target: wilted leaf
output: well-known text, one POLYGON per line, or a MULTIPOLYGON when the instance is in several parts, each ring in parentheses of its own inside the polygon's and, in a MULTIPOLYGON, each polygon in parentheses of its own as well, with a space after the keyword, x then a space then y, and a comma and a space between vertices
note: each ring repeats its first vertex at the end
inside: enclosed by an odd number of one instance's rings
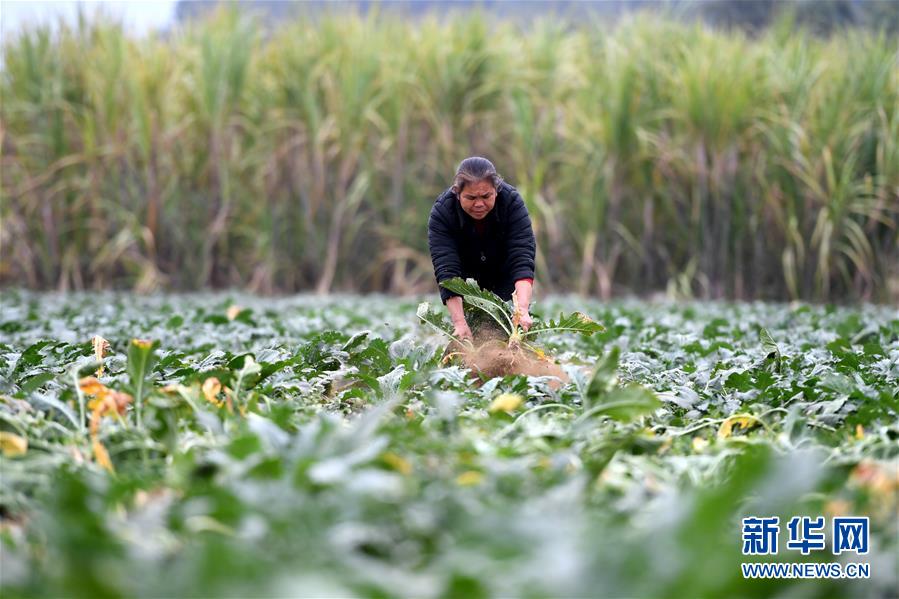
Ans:
POLYGON ((92 411, 92 428, 95 432, 101 418, 107 414, 124 415, 127 407, 132 402, 132 395, 109 388, 101 383, 94 377, 85 377, 79 381, 79 387, 83 393, 94 397, 86 406, 92 411))
POLYGON ((739 414, 728 417, 724 420, 720 426, 717 435, 718 437, 723 439, 731 436, 734 430, 747 430, 752 428, 761 424, 761 421, 755 416, 748 414, 739 414))
POLYGON ((95 377, 84 377, 79 382, 79 386, 82 392, 89 395, 96 395, 104 392, 107 388, 95 377))
POLYGON ((107 450, 104 446, 98 439, 94 438, 91 444, 92 452, 98 465, 110 472, 114 472, 114 468, 107 450))
POLYGON ((202 385, 201 390, 205 399, 218 407, 224 405, 223 401, 218 399, 218 396, 222 389, 222 385, 217 377, 210 377, 205 379, 202 385))
POLYGON ((109 351, 110 346, 107 340, 97 334, 96 336, 92 337, 91 341, 94 353, 95 360, 100 363, 95 375, 98 377, 102 376, 104 367, 103 368, 103 363, 106 351, 109 351))
POLYGON ((14 457, 25 454, 28 448, 28 443, 26 438, 11 432, 5 431, 0 431, 0 450, 4 457, 14 457))

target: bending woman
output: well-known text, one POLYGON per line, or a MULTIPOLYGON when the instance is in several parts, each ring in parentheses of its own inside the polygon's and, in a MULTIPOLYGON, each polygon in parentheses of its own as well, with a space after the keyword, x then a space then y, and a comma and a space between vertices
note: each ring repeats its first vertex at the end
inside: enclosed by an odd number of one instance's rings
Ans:
MULTIPOLYGON (((503 181, 490 161, 480 157, 470 157, 460 163, 451 186, 436 199, 430 214, 428 229, 429 248, 437 282, 457 277, 475 279, 481 288, 489 289, 508 302, 515 293, 520 314, 520 324, 526 331, 532 324, 529 309, 534 277, 536 243, 527 209, 517 189, 503 181)), ((441 298, 448 310, 455 329, 454 334, 461 339, 472 339, 472 333, 464 314, 462 298, 446 289, 439 287, 441 298)))

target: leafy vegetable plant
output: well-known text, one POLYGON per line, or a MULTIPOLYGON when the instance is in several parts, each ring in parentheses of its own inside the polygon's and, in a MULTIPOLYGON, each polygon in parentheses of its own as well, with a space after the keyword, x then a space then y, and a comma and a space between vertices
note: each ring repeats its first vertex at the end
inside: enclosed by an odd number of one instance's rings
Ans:
MULTIPOLYGON (((563 316, 518 333, 524 344, 549 330, 563 333, 546 342, 568 362, 559 386, 537 376, 494 376, 474 386, 469 371, 443 362, 443 338, 422 334, 413 303, 397 298, 204 296, 109 296, 3 291, 0 329, 0 597, 236 596, 611 597, 893 597, 899 584, 895 563, 899 478, 899 323, 894 306, 793 306, 765 304, 602 302, 570 297, 544 299, 545 313, 563 316), (741 574, 741 517, 778 514, 783 538, 792 515, 869 517, 871 578, 747 580, 741 574), (596 315, 606 331, 568 336, 578 311, 596 315)), ((828 549, 813 556, 782 549, 778 563, 848 563, 858 556, 836 556, 828 549)), ((514 307, 481 294, 496 315, 514 334, 514 307)), ((510 349, 505 338, 486 348, 527 365, 528 346, 510 349)), ((436 327, 448 325, 426 306, 420 316, 436 327)))
MULTIPOLYGON (((526 332, 519 324, 520 313, 515 295, 511 305, 489 290, 481 289, 474 279, 463 280, 457 277, 440 283, 443 287, 461 296, 466 305, 478 310, 491 317, 508 336, 508 345, 515 348, 540 334, 570 332, 588 336, 605 330, 601 324, 597 323, 581 312, 574 312, 570 314, 560 314, 558 320, 536 321, 526 332)), ((462 343, 449 332, 449 327, 441 315, 431 312, 429 303, 425 302, 419 305, 417 314, 420 319, 456 341, 462 343)))

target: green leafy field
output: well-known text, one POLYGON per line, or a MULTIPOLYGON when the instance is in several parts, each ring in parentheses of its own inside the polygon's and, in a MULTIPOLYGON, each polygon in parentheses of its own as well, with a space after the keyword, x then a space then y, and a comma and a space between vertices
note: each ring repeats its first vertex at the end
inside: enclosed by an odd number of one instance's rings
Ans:
POLYGON ((556 297, 539 304, 534 312, 547 318, 579 309, 607 327, 594 337, 559 336, 539 339, 546 351, 564 364, 571 381, 556 390, 546 378, 507 377, 476 384, 458 367, 441 364, 445 341, 416 319, 417 300, 349 297, 264 299, 244 296, 39 295, 4 291, 0 321, 0 420, 3 454, 0 502, 2 596, 402 596, 429 597, 525 596, 896 596, 899 459, 899 313, 890 307, 837 308, 779 305, 596 303, 556 297), (745 581, 741 570, 741 518, 750 515, 779 517, 853 515, 871 517, 871 553, 866 556, 784 550, 761 561, 867 561, 871 566, 870 580, 745 581), (95 334, 109 341, 98 380, 94 344, 95 334))

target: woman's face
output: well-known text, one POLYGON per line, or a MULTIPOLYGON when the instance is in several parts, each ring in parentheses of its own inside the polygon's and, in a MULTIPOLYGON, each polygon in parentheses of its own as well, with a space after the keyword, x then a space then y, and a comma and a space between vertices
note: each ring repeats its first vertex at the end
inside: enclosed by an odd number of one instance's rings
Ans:
POLYGON ((496 191, 490 180, 482 180, 477 182, 467 184, 459 194, 459 200, 463 211, 476 220, 482 220, 493 209, 496 198, 496 191))

